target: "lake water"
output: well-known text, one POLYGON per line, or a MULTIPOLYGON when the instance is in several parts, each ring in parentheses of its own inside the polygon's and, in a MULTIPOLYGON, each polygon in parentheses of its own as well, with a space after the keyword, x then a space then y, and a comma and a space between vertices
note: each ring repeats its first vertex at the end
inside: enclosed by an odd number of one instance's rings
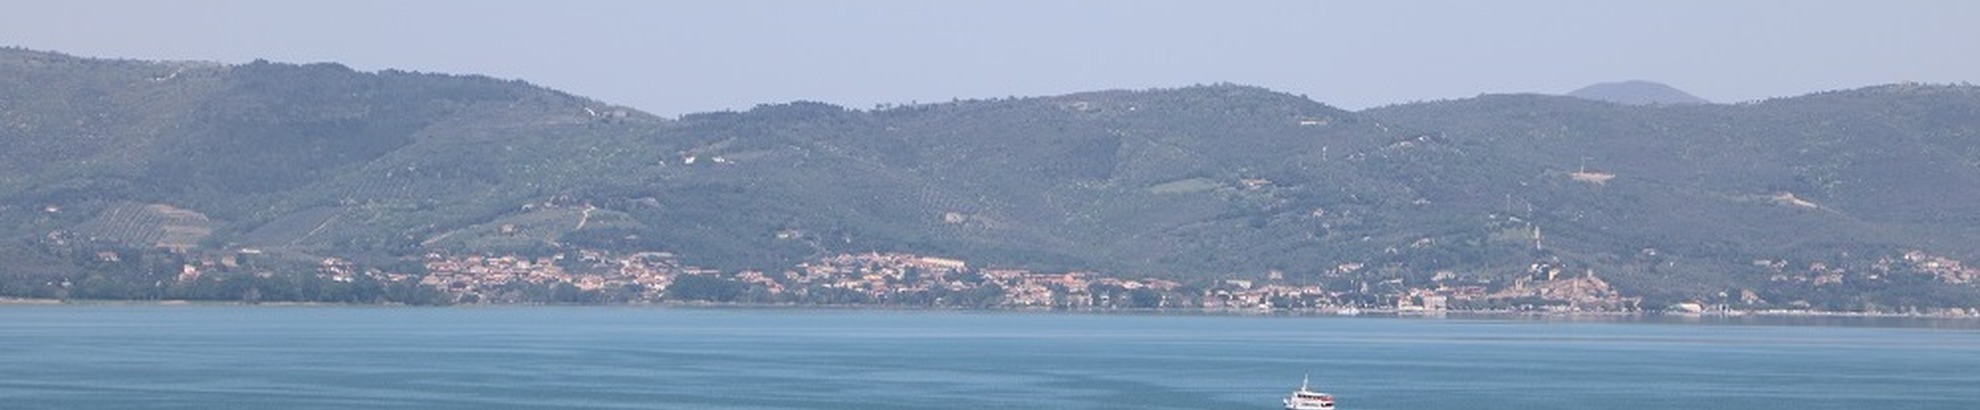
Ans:
POLYGON ((1278 400, 1310 372, 1315 386, 1337 395, 1343 409, 1407 409, 1980 409, 1980 330, 1846 326, 1771 326, 1412 319, 585 307, 449 308, 170 306, 0 306, 0 409, 331 409, 364 408, 451 409, 518 408, 679 409, 1277 409, 1278 400))

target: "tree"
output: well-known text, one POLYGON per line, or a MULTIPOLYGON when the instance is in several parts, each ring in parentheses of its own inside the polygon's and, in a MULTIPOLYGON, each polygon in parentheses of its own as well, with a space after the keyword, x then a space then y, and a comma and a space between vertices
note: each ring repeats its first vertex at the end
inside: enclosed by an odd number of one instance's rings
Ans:
POLYGON ((739 298, 748 286, 743 283, 728 279, 704 275, 679 275, 667 289, 667 296, 674 299, 719 302, 732 302, 739 298))
POLYGON ((1140 288, 1132 290, 1128 293, 1129 307, 1140 309, 1160 308, 1163 296, 1160 292, 1146 288, 1140 288))

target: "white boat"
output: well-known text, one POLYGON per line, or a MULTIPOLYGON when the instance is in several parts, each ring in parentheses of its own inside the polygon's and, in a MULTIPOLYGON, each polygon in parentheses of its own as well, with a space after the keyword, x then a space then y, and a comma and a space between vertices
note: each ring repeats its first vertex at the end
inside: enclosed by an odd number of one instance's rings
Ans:
POLYGON ((1335 408, 1335 400, 1331 394, 1311 390, 1308 386, 1308 378, 1303 377, 1301 387, 1283 400, 1285 410, 1331 410, 1335 408))

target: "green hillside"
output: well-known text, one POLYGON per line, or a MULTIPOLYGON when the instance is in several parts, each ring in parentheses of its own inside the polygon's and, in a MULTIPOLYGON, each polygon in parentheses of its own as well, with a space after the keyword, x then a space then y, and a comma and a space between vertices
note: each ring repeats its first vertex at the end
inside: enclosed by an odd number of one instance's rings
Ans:
MULTIPOLYGON (((57 282, 173 275, 224 255, 265 279, 342 269, 325 258, 417 274, 427 254, 566 255, 582 250, 671 252, 687 263, 720 269, 776 271, 829 255, 878 251, 944 256, 979 266, 1098 271, 1200 282, 1280 273, 1287 281, 1340 289, 1511 286, 1549 269, 1599 277, 1656 307, 1679 301, 1836 309, 1980 306, 1980 288, 1916 260, 1973 260, 1980 246, 1980 87, 1897 84, 1735 105, 1629 106, 1564 97, 1506 94, 1350 112, 1272 90, 1226 84, 851 110, 823 103, 797 102, 666 119, 510 80, 391 71, 359 72, 333 64, 219 64, 101 60, 6 48, 0 58, 0 254, 21 262, 0 266, 0 293, 47 297, 57 282)), ((184 296, 104 286, 97 295, 184 296)))

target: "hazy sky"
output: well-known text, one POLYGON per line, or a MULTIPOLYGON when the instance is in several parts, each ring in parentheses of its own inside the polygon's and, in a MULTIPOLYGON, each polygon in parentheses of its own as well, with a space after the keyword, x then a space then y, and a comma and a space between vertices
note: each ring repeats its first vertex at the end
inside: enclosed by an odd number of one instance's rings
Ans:
POLYGON ((1980 79, 1980 1, 1263 1, 372 1, 157 1, 5 0, 0 19, 0 44, 95 57, 246 62, 258 58, 288 62, 339 62, 365 71, 390 68, 514 78, 664 115, 726 109, 802 99, 866 108, 882 103, 1058 94, 1099 89, 1170 87, 1222 81, 1262 86, 1353 109, 1410 101, 1467 97, 1488 92, 1565 92, 1590 83, 1629 79, 1661 81, 1714 101, 1730 102, 1903 81, 1956 82, 1980 79))

